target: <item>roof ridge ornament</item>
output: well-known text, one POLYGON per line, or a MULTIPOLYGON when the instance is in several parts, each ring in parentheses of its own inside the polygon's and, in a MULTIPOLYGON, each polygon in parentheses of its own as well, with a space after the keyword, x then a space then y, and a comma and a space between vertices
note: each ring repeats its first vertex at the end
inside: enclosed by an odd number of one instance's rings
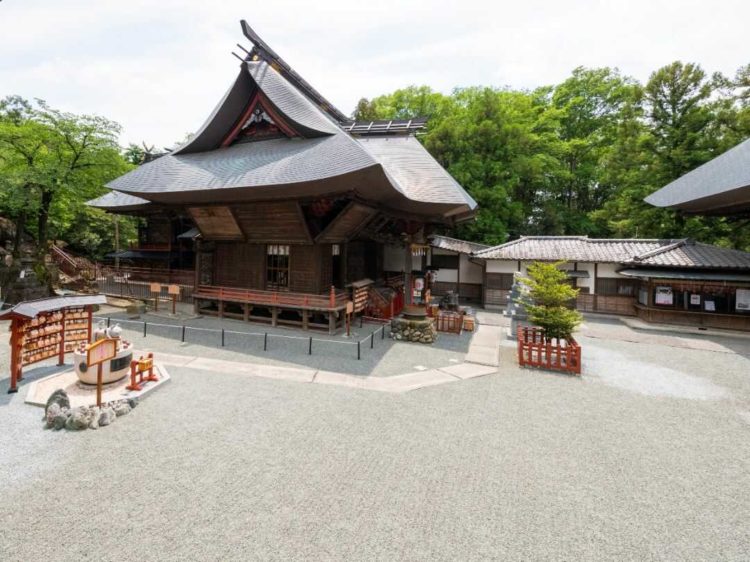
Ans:
POLYGON ((321 109, 327 113, 339 123, 350 121, 347 117, 296 72, 251 28, 244 18, 240 22, 243 34, 254 46, 248 57, 257 56, 266 62, 321 109))

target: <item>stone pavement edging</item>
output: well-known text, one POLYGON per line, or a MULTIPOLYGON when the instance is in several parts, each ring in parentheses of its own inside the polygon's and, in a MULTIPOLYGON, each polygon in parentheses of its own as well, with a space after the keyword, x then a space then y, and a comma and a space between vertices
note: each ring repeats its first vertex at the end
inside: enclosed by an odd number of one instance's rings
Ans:
POLYGON ((333 385, 365 390, 371 390, 390 393, 401 393, 422 388, 488 375, 497 372, 496 367, 467 363, 452 365, 447 367, 386 377, 371 377, 320 370, 284 367, 197 357, 159 353, 160 362, 170 365, 186 367, 218 373, 229 372, 262 378, 328 385, 333 385))
POLYGON ((175 366, 181 366, 219 373, 230 372, 262 378, 338 386, 392 393, 401 393, 422 388, 493 374, 498 371, 500 345, 503 339, 503 328, 495 322, 483 324, 479 323, 470 343, 464 363, 423 371, 385 377, 373 377, 304 368, 285 367, 165 353, 157 353, 161 362, 175 366))

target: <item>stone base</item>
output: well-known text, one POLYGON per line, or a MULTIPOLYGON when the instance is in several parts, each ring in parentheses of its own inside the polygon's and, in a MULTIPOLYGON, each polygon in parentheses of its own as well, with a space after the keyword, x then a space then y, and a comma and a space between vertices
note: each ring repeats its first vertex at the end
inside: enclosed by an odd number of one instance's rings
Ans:
MULTIPOLYGON (((79 380, 73 369, 52 375, 31 383, 25 401, 29 404, 44 407, 50 395, 57 389, 64 389, 69 398, 71 409, 80 406, 91 406, 96 404, 96 385, 83 384, 79 380)), ((102 391, 102 401, 106 402, 134 398, 141 398, 170 380, 170 375, 161 363, 154 362, 154 373, 159 377, 159 381, 146 382, 142 383, 143 390, 139 391, 131 391, 125 387, 130 384, 130 375, 120 380, 103 386, 102 391)))
POLYGON ((415 320, 403 318, 396 318, 391 321, 391 330, 390 337, 396 340, 413 342, 418 343, 431 344, 437 339, 437 332, 433 318, 427 318, 420 320, 415 320))

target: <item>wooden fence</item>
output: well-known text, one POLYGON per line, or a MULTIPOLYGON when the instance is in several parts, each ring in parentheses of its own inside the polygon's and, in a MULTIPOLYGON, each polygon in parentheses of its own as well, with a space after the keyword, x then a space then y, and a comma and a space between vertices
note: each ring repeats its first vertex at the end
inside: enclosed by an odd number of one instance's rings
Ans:
POLYGON ((519 365, 566 372, 581 375, 581 348, 574 339, 560 341, 554 338, 546 338, 543 329, 536 327, 519 327, 517 332, 519 365))

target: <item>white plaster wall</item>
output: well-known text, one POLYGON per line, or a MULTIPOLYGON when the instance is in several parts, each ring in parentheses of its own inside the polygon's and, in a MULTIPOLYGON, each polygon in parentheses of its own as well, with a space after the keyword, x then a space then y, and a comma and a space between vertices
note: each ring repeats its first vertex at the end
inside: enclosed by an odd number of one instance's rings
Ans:
POLYGON ((488 259, 486 262, 486 269, 487 273, 515 273, 517 270, 517 260, 496 260, 488 259))
POLYGON ((599 263, 598 266, 597 276, 603 278, 626 278, 615 271, 622 268, 621 264, 603 263, 599 263))
POLYGON ((482 266, 469 260, 469 256, 465 254, 460 254, 460 261, 461 277, 460 279, 461 283, 472 283, 479 284, 483 283, 483 270, 482 266))
POLYGON ((594 264, 586 262, 578 262, 577 270, 582 271, 587 271, 590 277, 586 278, 577 278, 577 287, 582 288, 587 288, 590 294, 595 294, 594 273, 594 264))

